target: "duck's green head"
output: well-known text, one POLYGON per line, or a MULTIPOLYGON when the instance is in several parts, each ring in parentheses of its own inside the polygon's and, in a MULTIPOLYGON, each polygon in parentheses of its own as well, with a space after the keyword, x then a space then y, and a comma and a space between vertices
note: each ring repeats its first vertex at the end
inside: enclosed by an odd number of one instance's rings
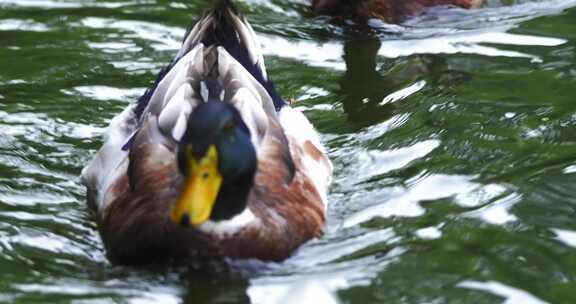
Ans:
POLYGON ((228 102, 214 101, 199 104, 189 116, 187 129, 178 145, 177 151, 178 155, 177 159, 179 171, 185 176, 182 188, 176 202, 172 207, 170 217, 173 222, 185 226, 194 226, 199 225, 210 219, 215 221, 228 219, 242 212, 246 207, 247 196, 253 184, 257 163, 256 152, 251 140, 250 131, 243 121, 237 109, 228 102))

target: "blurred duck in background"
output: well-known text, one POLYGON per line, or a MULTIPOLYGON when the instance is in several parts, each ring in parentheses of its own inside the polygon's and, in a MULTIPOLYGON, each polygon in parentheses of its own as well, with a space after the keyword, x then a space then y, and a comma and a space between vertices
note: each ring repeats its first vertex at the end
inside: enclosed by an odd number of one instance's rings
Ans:
POLYGON ((312 0, 312 9, 317 14, 329 15, 336 18, 349 19, 361 22, 374 18, 379 19, 387 23, 397 23, 402 22, 405 18, 422 14, 428 8, 435 6, 446 5, 457 6, 463 8, 474 8, 478 7, 482 4, 483 0, 312 0))

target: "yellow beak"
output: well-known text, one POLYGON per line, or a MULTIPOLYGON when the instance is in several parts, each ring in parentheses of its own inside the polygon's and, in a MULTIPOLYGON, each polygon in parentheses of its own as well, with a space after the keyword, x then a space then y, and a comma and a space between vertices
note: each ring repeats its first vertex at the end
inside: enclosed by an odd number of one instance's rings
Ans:
POLYGON ((212 145, 208 149, 206 154, 201 160, 197 161, 191 156, 191 146, 188 146, 187 156, 188 174, 184 181, 183 188, 176 202, 171 211, 170 218, 174 223, 186 226, 191 225, 199 225, 206 221, 210 216, 222 183, 222 178, 218 170, 218 157, 216 148, 212 145))

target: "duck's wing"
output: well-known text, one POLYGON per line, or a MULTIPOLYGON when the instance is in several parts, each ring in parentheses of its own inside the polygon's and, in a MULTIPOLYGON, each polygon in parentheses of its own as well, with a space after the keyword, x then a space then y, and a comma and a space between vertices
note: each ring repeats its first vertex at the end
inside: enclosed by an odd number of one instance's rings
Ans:
POLYGON ((307 177, 320 196, 324 207, 327 208, 327 191, 332 179, 333 166, 327 155, 327 151, 321 142, 319 134, 300 110, 285 106, 278 112, 279 122, 283 129, 291 147, 292 154, 303 175, 307 177))

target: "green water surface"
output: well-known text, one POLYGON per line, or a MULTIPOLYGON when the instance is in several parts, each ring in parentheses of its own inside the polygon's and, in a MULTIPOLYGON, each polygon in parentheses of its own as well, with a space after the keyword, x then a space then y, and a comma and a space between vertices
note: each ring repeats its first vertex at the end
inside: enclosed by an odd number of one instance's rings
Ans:
POLYGON ((127 0, 0 0, 0 303, 286 303, 388 303, 576 303, 576 0, 522 1, 488 1, 485 7, 473 11, 440 7, 400 25, 387 25, 374 21, 372 35, 356 26, 329 25, 329 18, 313 16, 305 0, 250 0, 240 3, 261 39, 269 71, 283 97, 292 97, 320 131, 335 166, 325 237, 305 244, 293 257, 282 263, 230 262, 230 268, 216 274, 187 268, 165 269, 139 269, 113 265, 108 262, 93 219, 85 204, 85 190, 78 179, 81 170, 102 143, 102 135, 111 118, 136 99, 152 84, 156 74, 174 55, 187 27, 208 5, 203 1, 127 0))

